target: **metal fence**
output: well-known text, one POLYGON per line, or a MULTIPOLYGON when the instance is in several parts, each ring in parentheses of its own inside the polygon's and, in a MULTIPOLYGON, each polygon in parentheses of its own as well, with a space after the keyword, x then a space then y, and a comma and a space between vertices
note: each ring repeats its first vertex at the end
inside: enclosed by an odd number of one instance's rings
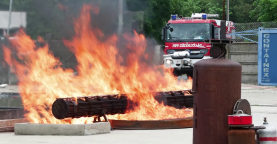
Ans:
POLYGON ((257 42, 258 40, 258 36, 257 31, 252 31, 254 30, 260 28, 258 27, 269 28, 277 28, 277 21, 273 22, 262 22, 244 23, 235 23, 235 33, 237 34, 233 40, 235 42, 253 42, 253 41, 257 42))

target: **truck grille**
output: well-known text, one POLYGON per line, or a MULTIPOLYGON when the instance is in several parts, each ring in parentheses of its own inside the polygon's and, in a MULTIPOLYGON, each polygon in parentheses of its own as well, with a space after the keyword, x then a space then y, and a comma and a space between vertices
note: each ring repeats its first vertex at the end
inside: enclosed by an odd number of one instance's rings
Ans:
POLYGON ((190 55, 196 55, 200 54, 200 49, 171 49, 166 51, 168 52, 166 53, 170 54, 174 54, 169 52, 170 50, 174 50, 175 52, 179 52, 183 51, 188 50, 190 51, 190 55))

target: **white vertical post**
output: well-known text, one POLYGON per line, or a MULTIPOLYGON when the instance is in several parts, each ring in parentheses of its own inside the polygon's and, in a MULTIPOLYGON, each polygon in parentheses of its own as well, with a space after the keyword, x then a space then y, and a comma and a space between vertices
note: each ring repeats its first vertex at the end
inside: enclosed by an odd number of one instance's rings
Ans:
POLYGON ((118 21, 118 34, 121 34, 122 33, 123 23, 123 0, 119 0, 119 6, 118 21))
MULTIPOLYGON (((9 33, 11 22, 12 7, 12 5, 13 1, 11 0, 10 0, 9 11, 9 21, 8 25, 7 34, 9 37, 9 33)), ((11 85, 11 69, 9 65, 7 63, 8 67, 8 84, 11 85)))
POLYGON ((12 2, 14 1, 10 0, 9 11, 9 20, 7 32, 7 35, 9 35, 10 26, 11 22, 11 16, 12 6, 12 2))

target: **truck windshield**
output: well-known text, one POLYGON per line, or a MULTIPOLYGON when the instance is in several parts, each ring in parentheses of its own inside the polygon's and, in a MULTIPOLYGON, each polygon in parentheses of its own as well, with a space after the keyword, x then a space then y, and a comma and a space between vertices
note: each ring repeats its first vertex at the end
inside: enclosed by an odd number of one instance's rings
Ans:
POLYGON ((204 41, 205 39, 209 39, 211 38, 210 29, 210 25, 207 23, 184 23, 180 24, 170 24, 170 26, 168 30, 167 28, 166 41, 204 41))

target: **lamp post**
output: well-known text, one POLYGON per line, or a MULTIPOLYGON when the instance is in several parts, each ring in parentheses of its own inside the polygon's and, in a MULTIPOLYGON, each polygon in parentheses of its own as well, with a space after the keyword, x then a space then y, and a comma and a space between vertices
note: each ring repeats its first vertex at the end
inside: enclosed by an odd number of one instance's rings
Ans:
MULTIPOLYGON (((9 37, 9 33, 11 22, 11 16, 12 12, 11 14, 12 8, 12 2, 14 1, 10 0, 9 11, 9 20, 8 25, 7 34, 9 37)), ((10 79, 11 75, 10 77, 11 69, 11 68, 7 63, 8 67, 7 72, 8 70, 7 74, 8 72, 8 83, 10 86, 11 82, 11 77, 10 79)))
POLYGON ((119 0, 119 10, 118 17, 119 21, 118 22, 118 34, 120 35, 122 33, 123 23, 123 0, 119 0))
POLYGON ((229 0, 227 0, 227 21, 229 21, 229 0))
POLYGON ((11 16, 12 6, 12 2, 14 1, 10 0, 9 11, 9 20, 7 32, 7 35, 9 35, 10 26, 11 22, 11 16))
POLYGON ((227 20, 225 18, 225 0, 223 0, 223 20, 227 20))

